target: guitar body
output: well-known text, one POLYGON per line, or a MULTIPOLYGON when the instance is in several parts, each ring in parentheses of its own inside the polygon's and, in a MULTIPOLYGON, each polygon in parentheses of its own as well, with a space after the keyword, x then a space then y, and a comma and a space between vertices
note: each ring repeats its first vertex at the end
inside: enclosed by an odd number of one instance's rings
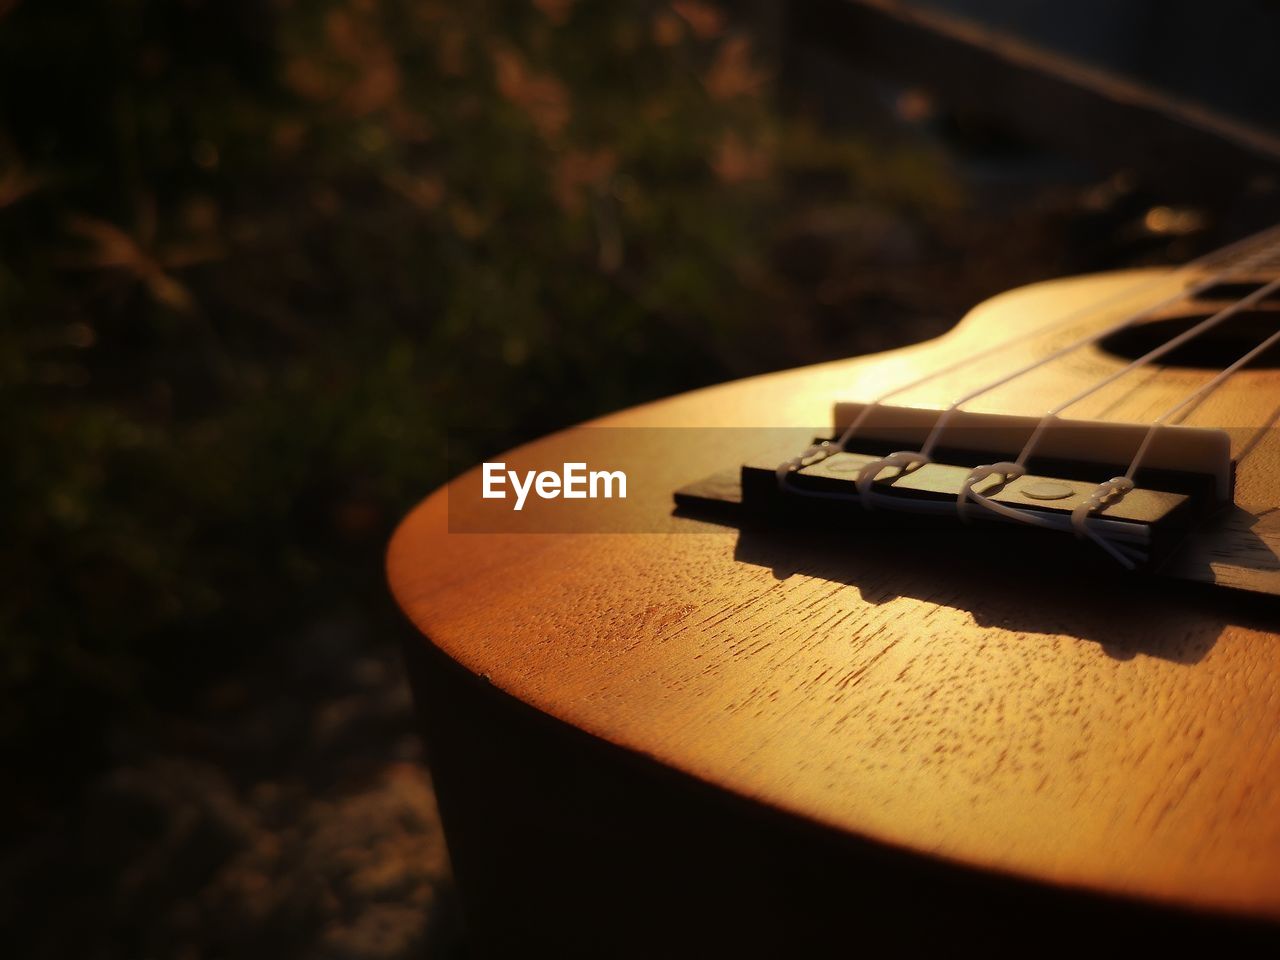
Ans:
MULTIPOLYGON (((660 955, 828 951, 885 943, 901 949, 962 943, 1022 951, 1044 943, 1094 945, 1099 935, 1222 945, 1224 936, 1276 940, 1280 919, 1280 609, 1271 595, 1280 576, 1280 438, 1272 428, 1280 401, 1280 374, 1266 367, 1243 369, 1194 412, 1188 423, 1227 428, 1236 460, 1235 505, 1204 526, 1154 575, 1127 574, 1102 556, 1044 545, 1008 547, 973 526, 807 530, 735 527, 673 512, 672 491, 747 459, 755 430, 829 426, 834 400, 866 400, 1058 316, 1145 283, 1148 300, 1186 285, 1186 275, 1155 271, 1066 279, 1019 289, 981 305, 944 338, 901 350, 734 382, 625 411, 510 452, 508 464, 630 463, 636 470, 626 499, 589 505, 623 532, 530 532, 551 503, 532 503, 502 531, 467 533, 466 513, 483 508, 475 470, 424 500, 397 531, 387 558, 392 591, 411 624, 409 661, 464 909, 475 945, 498 955, 544 946, 566 955, 660 955)), ((973 410, 1034 415, 1128 362, 1090 346, 975 400, 973 410)), ((1214 370, 1152 365, 1073 407, 1071 417, 1144 423, 1205 382, 1214 370)), ((925 383, 893 402, 936 407, 1078 336, 1075 328, 1038 335, 925 383)), ((1101 326, 1133 303, 1081 322, 1101 326)))

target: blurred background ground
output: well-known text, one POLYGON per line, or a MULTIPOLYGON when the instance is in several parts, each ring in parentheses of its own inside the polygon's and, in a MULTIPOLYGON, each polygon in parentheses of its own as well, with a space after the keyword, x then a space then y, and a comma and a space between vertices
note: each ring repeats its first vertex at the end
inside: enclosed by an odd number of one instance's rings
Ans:
POLYGON ((942 332, 978 300, 1017 284, 1070 272, 1185 259, 1231 233, 1233 210, 1184 205, 1124 171, 1086 168, 938 105, 926 92, 868 83, 819 61, 784 71, 777 5, 674 2, 291 0, 0 2, 0 419, 7 454, 0 475, 0 743, 7 761, 0 911, 14 957, 402 957, 466 953, 445 850, 398 660, 399 622, 382 585, 381 552, 397 517, 445 477, 445 445, 461 463, 513 443, 608 410, 716 381, 910 342, 942 332))

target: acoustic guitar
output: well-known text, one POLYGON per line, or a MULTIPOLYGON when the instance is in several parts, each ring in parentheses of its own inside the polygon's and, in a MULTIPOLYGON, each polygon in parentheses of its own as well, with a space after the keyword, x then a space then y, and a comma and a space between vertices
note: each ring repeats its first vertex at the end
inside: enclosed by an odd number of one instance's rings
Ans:
POLYGON ((389 584, 410 625, 406 650, 463 909, 474 948, 488 956, 808 956, 971 946, 1019 954, 1055 947, 1277 945, 1280 923, 1280 409, 1280 231, 1270 231, 1186 266, 1057 279, 1011 291, 978 306, 944 337, 895 351, 732 382, 617 413, 523 446, 459 476, 406 517, 388 549, 389 584))

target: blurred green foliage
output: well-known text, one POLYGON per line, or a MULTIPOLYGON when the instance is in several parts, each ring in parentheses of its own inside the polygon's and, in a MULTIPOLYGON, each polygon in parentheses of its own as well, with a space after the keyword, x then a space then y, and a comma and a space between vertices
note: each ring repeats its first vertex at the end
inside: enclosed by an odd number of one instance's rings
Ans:
POLYGON ((779 230, 815 177, 847 201, 920 212, 952 204, 951 185, 926 155, 882 156, 779 115, 761 56, 721 10, 706 3, 398 0, 31 0, 0 3, 0 418, 4 435, 0 727, 6 749, 44 732, 92 750, 99 711, 124 709, 141 717, 289 629, 336 607, 387 610, 379 554, 397 515, 444 477, 446 440, 463 460, 489 452, 469 445, 472 427, 510 443, 577 419, 687 387, 806 359, 795 330, 784 328, 790 282, 773 267, 779 230))

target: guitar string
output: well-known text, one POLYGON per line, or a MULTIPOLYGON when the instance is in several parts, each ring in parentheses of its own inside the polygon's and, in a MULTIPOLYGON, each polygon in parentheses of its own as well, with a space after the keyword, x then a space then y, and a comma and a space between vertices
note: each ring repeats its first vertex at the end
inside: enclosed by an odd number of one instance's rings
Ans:
POLYGON ((1214 392, 1225 384, 1230 377, 1280 341, 1280 330, 1278 330, 1226 368, 1195 392, 1166 411, 1152 423, 1147 435, 1126 472, 1128 478, 1132 480, 1146 454, 1155 430, 1166 423, 1182 422, 1214 392))
MULTIPOLYGON (((1273 254, 1274 246, 1267 245, 1249 257, 1201 280, 1187 289, 1122 320, 1111 327, 1081 339, 1044 358, 989 383, 957 400, 947 412, 1052 360, 1097 339, 1103 338, 1167 306, 1192 297, 1221 282, 1230 274, 1255 268, 1254 262, 1273 254)), ((838 450, 872 411, 886 399, 1011 345, 1093 313, 1118 300, 1123 300, 1137 292, 1167 283, 1167 276, 1127 288, 1117 294, 1003 342, 882 394, 865 407, 859 416, 841 436, 834 446, 838 450)), ((1175 274, 1184 272, 1213 261, 1222 259, 1254 243, 1264 244, 1271 239, 1268 235, 1280 231, 1277 225, 1175 269, 1175 274)), ((928 447, 932 447, 941 431, 935 428, 928 447)))
POLYGON ((1114 374, 1048 411, 1041 420, 1015 461, 983 465, 972 470, 962 484, 956 507, 964 519, 970 498, 994 514, 1026 524, 1074 532, 1077 537, 1091 539, 1125 567, 1132 570, 1143 557, 1127 553, 1088 521, 1097 510, 1122 500, 1135 486, 1135 477, 1161 427, 1180 410, 1197 406, 1242 367, 1280 338, 1279 331, 1219 373, 1189 397, 1175 405, 1150 424, 1125 473, 1099 484, 1073 510, 1066 525, 1057 517, 1049 517, 996 502, 989 495, 974 493, 973 484, 994 475, 1000 477, 999 487, 1025 474, 1027 461, 1047 429, 1062 411, 1120 378, 1126 373, 1139 368, 1166 354, 1194 337, 1264 299, 1280 287, 1279 278, 1261 287, 1248 296, 1144 355, 1114 374))
MULTIPOLYGON (((1159 415, 1148 427, 1124 474, 1098 485, 1088 497, 1073 509, 1069 522, 1064 525, 1059 518, 1049 518, 1026 512, 992 500, 988 496, 970 491, 969 495, 982 506, 1001 516, 1021 522, 1063 530, 1069 529, 1079 536, 1089 536, 1128 568, 1133 569, 1133 558, 1117 553, 1117 545, 1103 537, 1086 522, 1094 511, 1118 500, 1134 488, 1136 475, 1144 462, 1161 427, 1183 421, 1242 368, 1280 342, 1280 330, 1277 330, 1194 391, 1159 415), (1045 524, 1042 520, 1056 521, 1045 524)), ((1003 472, 996 468, 1006 465, 990 465, 992 471, 987 476, 1003 472)))
MULTIPOLYGON (((974 491, 973 485, 993 476, 999 476, 1002 484, 1026 474, 1027 464, 1044 437, 1063 411, 1110 385, 1132 371, 1140 369, 1263 300, 1280 289, 1280 278, 1278 278, 1141 356, 1122 368, 1046 411, 1014 460, 980 465, 971 471, 962 483, 957 499, 957 509, 963 519, 967 519, 967 509, 970 501, 995 513, 1044 526, 1039 515, 998 504, 988 496, 974 491)), ((1132 488, 1132 476, 1136 467, 1124 478, 1114 478, 1099 486, 1073 513, 1072 529, 1079 535, 1090 536, 1082 520, 1093 511, 1120 498, 1132 488)), ((1139 459, 1144 458, 1151 439, 1150 435, 1140 449, 1139 459)), ((1227 376, 1239 367, 1228 367, 1227 376)))
POLYGON ((1232 376, 1255 359, 1280 342, 1280 330, 1277 330, 1182 400, 1172 406, 1151 423, 1124 475, 1099 485, 1092 496, 1072 511, 1072 526, 1078 536, 1085 528, 1085 522, 1093 511, 1107 502, 1107 493, 1113 490, 1121 497, 1134 487, 1136 474, 1141 467, 1160 428, 1172 422, 1182 422, 1215 392, 1227 383, 1232 376))
POLYGON ((1070 407, 1103 389, 1124 376, 1149 364, 1196 337, 1265 299, 1280 288, 1280 277, 1218 312, 1133 361, 1126 366, 1047 411, 1015 461, 1024 466, 1043 436, 1057 416, 1070 407))
MULTIPOLYGON (((893 509, 903 509, 902 498, 879 494, 871 486, 885 470, 896 468, 900 475, 930 462, 932 453, 943 433, 962 405, 1069 353, 1126 328, 1166 306, 1191 298, 1232 275, 1255 268, 1255 261, 1269 256, 1272 251, 1269 234, 1277 229, 1273 228, 1249 239, 1263 241, 1263 249, 1160 302, 1099 331, 1089 334, 1043 357, 966 394, 943 410, 920 449, 913 451, 899 451, 870 462, 860 469, 855 481, 858 497, 864 507, 871 510, 877 504, 893 509)), ((984 465, 977 469, 985 472, 980 476, 975 474, 968 486, 990 473, 992 467, 1009 467, 1008 462, 995 465, 984 465)), ((956 505, 957 512, 964 518, 967 498, 963 489, 956 505)), ((1227 250, 1239 248, 1235 244, 1227 250)))
MULTIPOLYGON (((902 472, 913 470, 931 461, 934 449, 957 412, 964 404, 1085 346, 1096 343, 1131 326, 1138 321, 1165 307, 1191 298, 1235 273, 1245 272, 1256 267, 1254 262, 1270 254, 1270 246, 1222 271, 1213 277, 1122 320, 1110 326, 1080 338, 1052 352, 961 397, 943 410, 919 450, 895 452, 864 465, 859 472, 854 484, 868 509, 877 503, 892 507, 894 498, 877 493, 871 488, 874 482, 885 469, 895 468, 902 472)), ((963 518, 967 498, 963 486, 956 507, 963 518)), ((1212 319, 1215 324, 1203 323, 1194 329, 1197 335, 1227 317, 1212 319)), ((994 465, 983 465, 980 470, 994 465)))
MULTIPOLYGON (((800 454, 782 463, 777 469, 779 485, 785 487, 790 473, 801 467, 811 465, 843 449, 875 410, 894 397, 1015 345, 1094 315, 1109 306, 1166 284, 1170 277, 1162 276, 1155 279, 1128 286, 1112 295, 1056 318, 1027 332, 1005 340, 880 394, 867 404, 834 443, 828 441, 812 445, 800 454)), ((1244 238, 1174 269, 1173 276, 1200 269, 1237 254, 1256 244, 1262 244, 1272 239, 1270 234, 1280 234, 1280 224, 1244 238)), ((1238 264, 1212 275, 1158 304, 1127 318, 1128 323, 1136 322, 1156 310, 1193 296, 1217 284, 1228 274, 1240 268, 1238 264)), ((1034 368, 1027 368, 996 384, 992 384, 952 404, 953 408, 1034 368)))
MULTIPOLYGON (((1169 277, 1161 277, 1129 286, 1113 295, 1080 308, 1022 335, 1007 340, 881 395, 864 408, 857 420, 864 421, 872 409, 892 397, 982 358, 990 354, 1096 314, 1107 307, 1141 293, 1164 285, 1169 277)), ((1174 275, 1192 271, 1233 255, 1254 243, 1263 243, 1271 239, 1268 234, 1280 233, 1280 224, 1245 238, 1174 269, 1174 275)), ((1126 319, 1129 323, 1143 319, 1150 313, 1197 294, 1219 283, 1227 274, 1241 268, 1238 264, 1205 278, 1190 287, 1126 319)), ((1009 381, 1002 380, 990 384, 954 404, 959 405, 1009 381)), ((844 440, 851 437, 859 424, 856 420, 840 439, 844 440)), ((1020 375, 1015 372, 1010 379, 1020 375)))
MULTIPOLYGON (((1172 303, 1191 298, 1234 274, 1244 273, 1270 261, 1276 251, 1268 236, 1280 229, 1275 226, 1176 269, 1175 275, 1225 258, 1256 243, 1263 248, 1172 297, 1127 318, 1097 334, 1082 339, 959 399, 944 412, 920 450, 896 453, 867 465, 859 472, 857 497, 869 506, 871 482, 886 468, 897 467, 904 473, 926 462, 951 415, 963 404, 1070 351, 1103 338, 1172 303)), ((817 445, 778 468, 780 483, 797 467, 821 460, 842 448, 875 407, 888 398, 998 350, 1093 313, 1107 305, 1168 281, 1164 276, 1157 281, 1133 286, 1086 309, 1056 320, 881 395, 866 407, 839 439, 834 450, 817 450, 817 445)), ((1092 512, 1133 487, 1129 476, 1102 483, 1073 513, 1069 526, 1079 535, 1090 537, 1128 568, 1142 553, 1100 534, 1122 532, 1124 526, 1091 516, 1092 512)), ((1032 437, 1037 444, 1044 427, 1057 413, 1123 375, 1154 360, 1267 296, 1280 286, 1279 280, 1263 287, 1187 331, 1046 414, 1032 437)), ((1005 481, 1025 470, 1019 461, 978 466, 968 476, 955 506, 963 518, 968 497, 977 499, 992 512, 1020 522, 1063 529, 1062 518, 1052 518, 1007 507, 972 492, 972 484, 994 474, 1006 474, 1005 481)), ((1195 395, 1165 414, 1169 417, 1194 400, 1198 404, 1237 370, 1280 337, 1280 332, 1219 374, 1195 395)), ((905 500, 900 497, 882 497, 897 509, 933 513, 946 512, 946 504, 905 500)), ((1128 474, 1136 472, 1161 422, 1156 421, 1141 445, 1128 474)), ((804 495, 846 500, 853 495, 797 490, 804 495)), ((1025 446, 1023 460, 1036 443, 1025 446)))

